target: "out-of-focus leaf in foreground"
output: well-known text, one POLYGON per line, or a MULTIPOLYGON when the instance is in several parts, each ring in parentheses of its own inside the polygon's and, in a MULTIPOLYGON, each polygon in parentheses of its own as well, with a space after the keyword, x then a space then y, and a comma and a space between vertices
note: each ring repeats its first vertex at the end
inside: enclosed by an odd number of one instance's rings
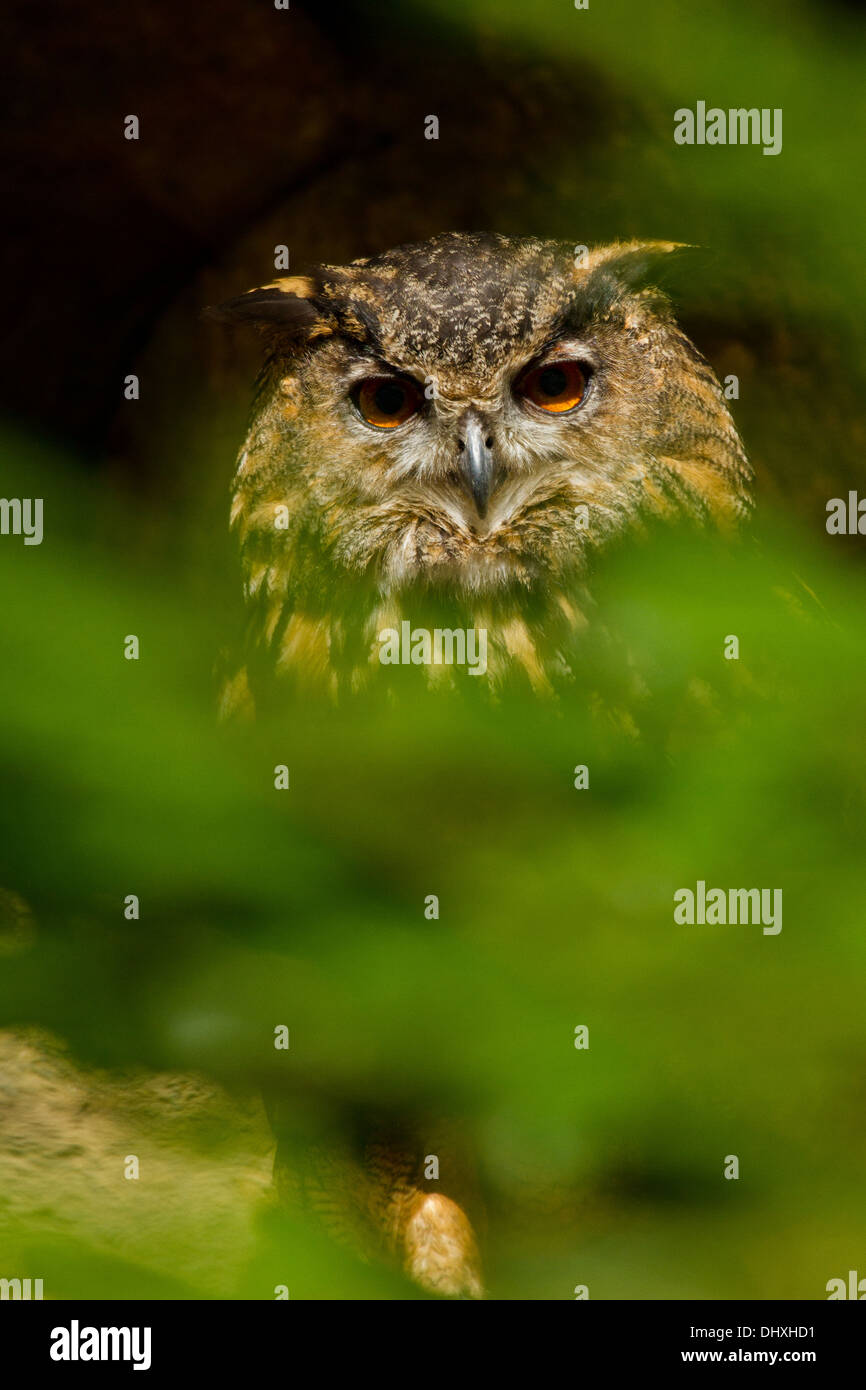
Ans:
MULTIPOLYGON (((567 1297, 575 1282, 591 1283, 594 1297, 815 1297, 863 1242, 864 943, 859 872, 864 774, 862 715, 866 622, 862 576, 797 534, 762 534, 728 550, 676 532, 613 557, 600 582, 599 609, 624 644, 598 648, 559 703, 516 697, 495 703, 424 697, 326 708, 310 700, 288 704, 278 720, 236 732, 215 725, 209 664, 224 638, 220 613, 203 610, 178 573, 154 573, 124 552, 134 521, 61 464, 17 439, 6 441, 15 473, 46 499, 43 545, 2 544, 2 880, 29 905, 36 927, 2 957, 0 1017, 5 1025, 37 1025, 68 1041, 76 1058, 121 1076, 190 1071, 249 1099, 276 1081, 296 1103, 300 1147, 307 1122, 361 1104, 418 1116, 442 1112, 462 1119, 480 1153, 491 1220, 493 1285, 504 1296, 567 1297), (709 885, 784 889, 783 930, 675 925, 672 893, 701 879, 709 885), (519 1213, 528 1172, 561 1185, 578 1209, 580 1241, 539 1234, 519 1213), (723 1159, 738 1154, 741 1180, 723 1181, 723 1159), (290 790, 274 790, 274 765, 289 765, 290 790), (141 659, 123 660, 123 639, 138 634, 141 659), (739 635, 740 662, 723 659, 726 635, 739 635), (573 1048, 575 1025, 590 1027, 589 1051, 573 1048), (124 919, 124 897, 139 895, 140 920, 124 919), (575 765, 589 765, 590 788, 574 790, 575 765), (440 896, 440 920, 424 918, 426 895, 440 896), (275 1026, 290 1028, 289 1051, 273 1048, 275 1026), (606 717, 631 699, 630 719, 606 717)), ((217 1274, 202 1274, 200 1237, 170 1225, 145 1237, 119 1195, 113 1237, 80 1223, 58 1234, 35 1215, 17 1228, 14 1249, 39 1251, 61 1287, 115 1285, 119 1295, 270 1297, 268 1281, 289 1263, 292 1296, 411 1296, 406 1288, 272 1211, 263 1190, 224 1199, 246 1232, 217 1274), (121 1232, 123 1260, 108 1270, 106 1245, 121 1232)), ((177 1177, 195 1206, 195 1156, 214 1149, 188 1135, 179 1144, 177 1177)))

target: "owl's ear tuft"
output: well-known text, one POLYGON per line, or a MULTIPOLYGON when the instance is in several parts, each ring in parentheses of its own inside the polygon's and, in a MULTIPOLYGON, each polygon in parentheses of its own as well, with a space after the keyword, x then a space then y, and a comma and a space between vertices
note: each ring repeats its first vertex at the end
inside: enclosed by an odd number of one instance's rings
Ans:
POLYGON ((587 254, 583 262, 574 266, 575 295, 573 312, 583 319, 608 315, 615 304, 625 296, 648 294, 654 296, 658 310, 662 311, 671 292, 675 298, 684 286, 672 284, 671 267, 681 264, 681 258, 700 249, 687 244, 663 241, 632 241, 598 247, 587 254))
POLYGON ((656 283, 665 273, 672 262, 679 263, 681 259, 698 253, 702 249, 691 244, 660 240, 647 240, 616 243, 598 248, 588 254, 585 265, 577 268, 576 278, 591 277, 599 273, 614 279, 621 285, 631 289, 639 289, 649 284, 656 283))
POLYGON ((575 268, 575 279, 582 287, 590 281, 614 281, 624 288, 634 291, 659 284, 669 278, 671 268, 677 267, 703 251, 703 246, 693 246, 688 242, 657 242, 614 242, 612 246, 599 246, 588 255, 584 265, 575 268))
POLYGON ((248 324, 308 335, 317 328, 321 331, 324 327, 321 311, 313 300, 320 289, 314 280, 306 276, 296 276, 276 280, 217 306, 210 306, 203 311, 204 317, 217 322, 235 324, 248 324))

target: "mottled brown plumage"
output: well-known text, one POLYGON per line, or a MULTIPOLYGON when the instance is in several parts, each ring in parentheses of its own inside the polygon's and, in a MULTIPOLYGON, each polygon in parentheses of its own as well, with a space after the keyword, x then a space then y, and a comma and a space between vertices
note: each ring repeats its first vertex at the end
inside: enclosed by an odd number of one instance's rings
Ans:
POLYGON ((320 266, 308 276, 282 280, 222 307, 221 318, 255 321, 266 333, 268 353, 234 483, 232 521, 240 541, 250 621, 245 667, 226 690, 227 706, 262 697, 274 674, 339 691, 382 676, 376 635, 405 616, 416 621, 428 599, 445 605, 453 626, 487 628, 494 684, 517 668, 543 690, 568 666, 562 654, 586 618, 587 584, 594 562, 610 541, 647 521, 685 516, 724 527, 736 523, 747 511, 750 468, 713 371, 677 325, 665 296, 645 285, 659 261, 678 248, 670 243, 628 243, 599 247, 581 258, 568 243, 452 233, 340 267, 320 266), (526 366, 566 356, 586 366, 589 387, 578 409, 560 415, 544 413, 514 393, 526 366), (379 374, 411 378, 422 393, 422 407, 395 430, 372 429, 353 404, 352 387, 379 374), (482 516, 466 479, 460 444, 468 415, 479 421, 495 470, 486 511, 482 516))
MULTIPOLYGON (((222 307, 219 318, 256 323, 266 335, 268 352, 234 482, 232 521, 240 542, 249 620, 245 651, 223 693, 226 713, 278 700, 286 680, 341 695, 392 675, 379 661, 379 633, 402 622, 487 630, 489 680, 498 687, 516 675, 544 693, 568 678, 575 645, 591 617, 592 570, 611 541, 676 519, 733 528, 748 511, 751 472, 714 372, 678 326, 665 296, 649 286, 655 267, 678 248, 673 243, 621 243, 580 254, 565 242, 452 233, 343 266, 319 266, 307 276, 276 281, 222 307)), ((412 1143, 389 1141, 347 1161, 319 1159, 311 1189, 328 1210, 353 1210, 362 1227, 378 1229, 419 1283, 442 1294, 480 1296, 481 1283, 474 1237, 460 1206, 422 1182, 412 1143)))

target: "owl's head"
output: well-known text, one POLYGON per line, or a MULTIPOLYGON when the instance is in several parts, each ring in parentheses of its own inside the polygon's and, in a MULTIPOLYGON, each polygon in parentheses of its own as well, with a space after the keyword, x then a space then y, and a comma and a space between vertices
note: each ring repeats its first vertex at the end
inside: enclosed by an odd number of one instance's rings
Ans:
POLYGON ((281 279, 220 307, 218 318, 256 323, 267 334, 269 355, 235 480, 233 521, 240 531, 249 595, 263 592, 301 606, 347 582, 367 581, 385 596, 422 585, 465 596, 566 587, 612 537, 654 515, 733 523, 748 510, 749 466, 713 371, 677 325, 665 297, 650 286, 655 267, 677 248, 674 243, 620 243, 588 250, 559 242, 492 235, 448 234, 341 266, 321 265, 302 277, 281 279))

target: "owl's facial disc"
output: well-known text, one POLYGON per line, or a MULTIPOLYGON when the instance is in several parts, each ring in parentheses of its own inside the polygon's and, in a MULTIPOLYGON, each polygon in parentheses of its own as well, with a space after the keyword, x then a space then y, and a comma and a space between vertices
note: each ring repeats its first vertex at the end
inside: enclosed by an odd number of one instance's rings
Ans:
MULTIPOLYGON (((450 392, 436 405, 436 390, 430 395, 417 378, 383 360, 363 358, 352 365, 349 375, 355 377, 348 394, 355 413, 374 435, 393 434, 400 466, 391 474, 394 491, 401 492, 405 483, 430 483, 455 489, 464 497, 465 522, 473 535, 488 535, 492 526, 487 517, 494 499, 499 519, 507 518, 508 500, 506 484, 512 480, 514 458, 506 440, 514 437, 514 413, 531 429, 546 416, 554 427, 559 420, 567 430, 567 418, 581 409, 588 394, 595 368, 576 356, 574 341, 554 340, 526 360, 518 360, 496 380, 478 382, 479 395, 450 392), (414 460, 415 467, 407 473, 406 458, 414 460)), ((520 472, 530 471, 527 456, 520 472)), ((432 371, 423 379, 436 382, 432 371)))
MULTIPOLYGON (((555 538, 584 497, 594 471, 592 419, 604 397, 604 367, 593 339, 573 331, 553 335, 546 324, 530 342, 517 341, 498 364, 480 363, 472 370, 444 363, 440 357, 378 352, 338 337, 323 344, 317 357, 324 401, 332 402, 334 427, 348 443, 337 455, 347 466, 336 471, 330 449, 315 474, 322 504, 329 505, 334 488, 351 487, 361 507, 337 548, 352 569, 363 559, 379 571, 385 585, 420 582, 480 591, 540 579, 554 562, 555 538)), ((579 562, 581 545, 572 547, 575 564, 579 562)))

